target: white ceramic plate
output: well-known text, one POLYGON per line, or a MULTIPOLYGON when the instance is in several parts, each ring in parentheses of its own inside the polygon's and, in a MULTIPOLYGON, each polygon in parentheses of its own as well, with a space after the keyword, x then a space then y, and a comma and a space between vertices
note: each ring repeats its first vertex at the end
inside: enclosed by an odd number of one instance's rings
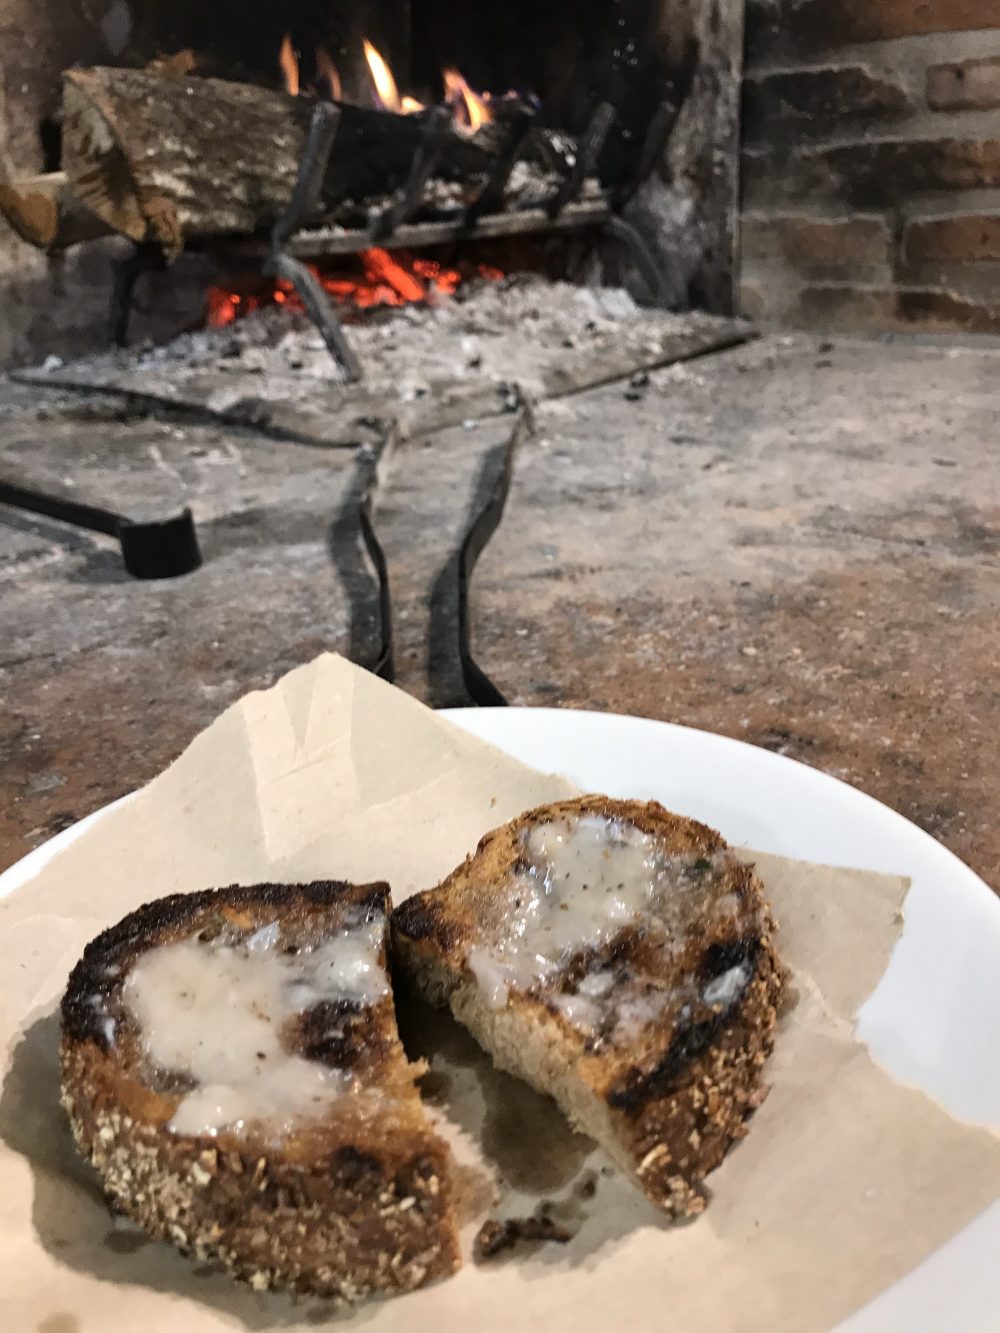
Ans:
MULTIPOLYGON (((898 1078, 926 1090, 955 1115, 1000 1128, 1000 901, 973 872, 926 834, 883 805, 836 780, 785 758, 721 736, 642 719, 574 711, 513 709, 450 710, 445 714, 458 725, 535 767, 564 772, 583 788, 621 797, 652 798, 720 829, 731 843, 801 859, 908 875, 913 883, 905 904, 905 928, 880 984, 859 1015, 859 1032, 878 1061, 898 1078)), ((846 1333, 985 1333, 1000 1329, 997 1274, 1000 1269, 1000 1206, 999 1202, 912 1273, 839 1327, 846 1333)), ((0 877, 0 895, 19 887, 104 812, 98 812, 45 844, 0 877)))

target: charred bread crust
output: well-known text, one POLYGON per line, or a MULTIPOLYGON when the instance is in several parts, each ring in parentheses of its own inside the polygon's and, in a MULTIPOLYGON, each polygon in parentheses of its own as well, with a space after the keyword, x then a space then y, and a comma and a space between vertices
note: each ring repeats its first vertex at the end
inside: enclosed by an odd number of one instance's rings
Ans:
MULTIPOLYGON (((782 976, 772 937, 775 926, 763 887, 751 866, 732 856, 720 834, 698 822, 670 813, 658 804, 588 796, 534 809, 484 836, 474 854, 435 889, 408 898, 392 914, 393 957, 425 999, 450 1007, 489 1048, 499 1030, 513 1046, 525 1040, 546 1043, 551 1054, 541 1063, 549 1073, 560 1067, 573 1072, 595 1104, 588 1126, 556 1091, 555 1095, 579 1128, 590 1129, 655 1204, 674 1216, 699 1213, 705 1205, 704 1176, 720 1163, 731 1143, 746 1133, 745 1118, 765 1097, 761 1071, 771 1049, 782 976), (592 814, 629 823, 660 841, 670 852, 690 855, 693 868, 722 863, 716 882, 739 903, 735 921, 722 931, 715 920, 695 921, 687 933, 677 968, 704 985, 735 967, 744 967, 747 981, 732 1003, 695 1007, 686 1017, 674 1016, 654 1025, 629 1050, 587 1038, 552 1002, 552 985, 511 993, 505 1012, 486 1021, 473 997, 476 984, 465 958, 486 921, 495 923, 502 912, 504 887, 521 862, 523 831, 541 822, 592 814)), ((565 969, 569 979, 593 967, 630 966, 650 972, 657 961, 641 928, 626 927, 602 950, 582 950, 565 969)), ((500 1062, 546 1091, 545 1081, 500 1055, 500 1062)))
POLYGON ((395 1028, 392 996, 348 1016, 337 1048, 324 1048, 307 1010, 294 1038, 302 1054, 365 1074, 362 1093, 336 1100, 322 1120, 306 1121, 276 1143, 261 1130, 200 1135, 177 1134, 167 1127, 185 1089, 183 1082, 145 1066, 138 1031, 116 998, 130 968, 145 950, 201 933, 230 932, 235 940, 279 919, 284 939, 316 939, 341 925, 347 912, 374 921, 391 907, 388 886, 324 882, 305 885, 258 885, 168 897, 140 908, 92 941, 72 973, 63 1001, 62 1098, 78 1148, 97 1170, 111 1204, 147 1230, 199 1259, 216 1259, 256 1289, 281 1288, 354 1300, 370 1294, 406 1291, 457 1269, 460 1258, 450 1202, 450 1155, 425 1116, 395 1028), (108 1016, 115 1018, 115 1039, 108 1038, 108 1016))
POLYGON ((248 932, 279 914, 285 926, 308 930, 310 923, 323 920, 323 914, 355 907, 372 920, 391 911, 390 887, 383 882, 359 885, 338 881, 319 881, 302 885, 263 884, 170 895, 141 906, 91 941, 70 975, 61 1007, 63 1037, 79 1041, 92 1040, 107 1045, 93 996, 115 994, 132 963, 153 944, 163 945, 200 932, 207 939, 222 931, 248 932))

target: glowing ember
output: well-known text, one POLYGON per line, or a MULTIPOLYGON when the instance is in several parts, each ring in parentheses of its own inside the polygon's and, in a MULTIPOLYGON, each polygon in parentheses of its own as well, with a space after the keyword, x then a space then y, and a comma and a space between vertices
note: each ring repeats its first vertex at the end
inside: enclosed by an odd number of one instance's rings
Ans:
POLYGON ((426 294, 425 286, 415 274, 409 271, 384 249, 376 248, 361 253, 367 276, 378 284, 384 282, 398 294, 402 302, 419 302, 426 294))
POLYGON ((299 70, 297 57, 290 36, 286 34, 281 44, 279 55, 279 63, 287 92, 294 96, 299 93, 299 70))
MULTIPOLYGON (((358 276, 313 270, 328 294, 340 305, 362 310, 378 307, 397 307, 452 294, 468 275, 495 281, 503 276, 503 272, 489 265, 465 265, 465 271, 444 267, 437 261, 400 252, 392 254, 380 247, 358 253, 363 273, 358 276)), ((272 288, 247 292, 238 292, 216 287, 209 289, 205 322, 210 327, 222 327, 258 310, 275 305, 301 310, 301 302, 291 285, 279 279, 272 288)))

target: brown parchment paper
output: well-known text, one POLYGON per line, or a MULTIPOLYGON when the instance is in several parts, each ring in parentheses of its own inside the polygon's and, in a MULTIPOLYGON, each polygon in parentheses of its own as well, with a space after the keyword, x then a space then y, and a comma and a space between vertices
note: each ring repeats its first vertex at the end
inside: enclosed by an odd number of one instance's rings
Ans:
POLYGON ((487 1175, 503 1214, 518 1213, 545 1197, 578 1230, 570 1244, 521 1252, 413 1295, 340 1314, 327 1303, 251 1293, 109 1216, 89 1169, 76 1158, 58 1102, 56 1006, 70 968, 92 935, 146 899, 170 892, 265 879, 387 878, 397 900, 438 880, 472 849, 482 833, 529 806, 573 792, 568 780, 531 770, 441 720, 408 697, 334 656, 324 656, 228 709, 162 776, 99 821, 0 907, 0 1235, 3 1325, 14 1333, 311 1329, 327 1323, 373 1331, 505 1333, 525 1320, 551 1331, 644 1328, 819 1330, 829 1327, 914 1266, 1000 1194, 1000 1142, 990 1131, 958 1124, 925 1095, 894 1083, 853 1039, 853 1013, 881 976, 900 926, 904 879, 756 856, 782 926, 780 951, 792 970, 798 1001, 784 1018, 768 1074, 773 1087, 748 1136, 712 1178, 713 1202, 696 1223, 671 1229, 544 1100, 493 1067, 447 1016, 403 1017, 431 1066, 426 1088, 463 1160, 487 1175))

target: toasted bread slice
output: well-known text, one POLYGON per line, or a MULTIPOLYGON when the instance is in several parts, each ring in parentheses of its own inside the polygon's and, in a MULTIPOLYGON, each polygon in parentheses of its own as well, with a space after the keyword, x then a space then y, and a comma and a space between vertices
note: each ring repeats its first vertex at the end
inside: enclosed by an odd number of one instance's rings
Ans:
POLYGON ((590 796, 532 810, 482 838, 476 853, 436 888, 411 897, 396 908, 392 920, 393 955, 423 997, 452 1011, 500 1066, 553 1097, 574 1125, 594 1137, 655 1204, 674 1216, 698 1213, 705 1204, 704 1176, 720 1163, 730 1143, 745 1133, 744 1118, 762 1100, 761 1069, 770 1050, 782 977, 772 943, 773 923, 760 881, 713 830, 652 804, 590 796))
POLYGON ((281 1287, 350 1299, 407 1290, 454 1271, 460 1261, 450 1202, 450 1154, 429 1125, 398 1037, 385 962, 388 886, 321 882, 299 886, 263 885, 173 896, 147 904, 92 941, 71 976, 62 1006, 62 1096, 79 1150, 93 1163, 113 1204, 154 1235, 201 1259, 216 1258, 258 1290, 281 1287))

